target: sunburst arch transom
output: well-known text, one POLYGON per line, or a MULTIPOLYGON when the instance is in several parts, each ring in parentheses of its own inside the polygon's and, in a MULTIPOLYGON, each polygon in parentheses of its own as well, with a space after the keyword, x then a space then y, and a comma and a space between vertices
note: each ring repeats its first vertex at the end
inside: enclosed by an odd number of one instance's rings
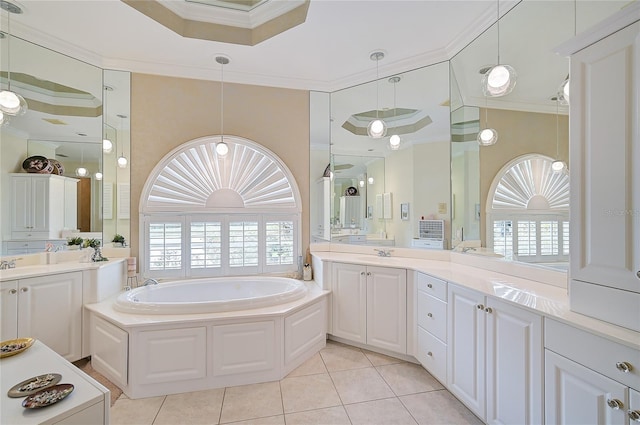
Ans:
POLYGON ((156 211, 160 212, 207 211, 226 209, 248 209, 264 211, 278 211, 301 212, 301 206, 299 190, 291 172, 281 160, 269 150, 250 140, 234 136, 224 136, 224 142, 229 146, 229 152, 224 156, 218 155, 214 146, 221 141, 220 136, 209 136, 187 142, 175 149, 164 157, 153 170, 146 182, 141 199, 140 212, 156 211))
POLYGON ((568 211, 569 205, 569 173, 553 173, 551 166, 553 160, 545 156, 534 154, 520 157, 513 160, 500 170, 496 176, 489 192, 491 203, 487 205, 487 211, 512 210, 531 211, 540 210, 568 211))

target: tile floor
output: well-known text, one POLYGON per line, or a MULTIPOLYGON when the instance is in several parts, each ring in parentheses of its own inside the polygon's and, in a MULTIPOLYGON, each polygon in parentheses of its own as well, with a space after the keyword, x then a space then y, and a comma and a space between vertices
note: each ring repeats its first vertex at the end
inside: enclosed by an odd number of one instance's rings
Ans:
POLYGON ((483 424, 436 380, 420 366, 358 348, 328 341, 326 348, 280 381, 134 400, 122 395, 111 409, 111 424, 157 425, 162 424, 262 424, 266 425, 349 424, 483 424))

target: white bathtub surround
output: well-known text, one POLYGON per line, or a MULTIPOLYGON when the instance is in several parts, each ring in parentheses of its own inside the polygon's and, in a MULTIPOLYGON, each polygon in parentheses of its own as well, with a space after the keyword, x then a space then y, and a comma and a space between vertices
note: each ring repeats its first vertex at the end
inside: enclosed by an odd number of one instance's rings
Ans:
POLYGON ((270 306, 294 301, 304 297, 308 288, 299 280, 285 278, 254 276, 228 278, 224 277, 206 279, 192 279, 164 283, 160 285, 148 285, 120 294, 115 301, 114 309, 121 312, 136 314, 180 314, 211 313, 227 311, 236 311, 270 306))
POLYGON ((91 316, 90 328, 92 341, 91 351, 93 367, 119 386, 129 398, 138 398, 278 380, 317 353, 326 343, 328 291, 321 290, 315 282, 300 282, 307 290, 300 299, 266 307, 213 313, 171 314, 131 314, 118 311, 114 308, 115 297, 104 302, 85 306, 91 316))

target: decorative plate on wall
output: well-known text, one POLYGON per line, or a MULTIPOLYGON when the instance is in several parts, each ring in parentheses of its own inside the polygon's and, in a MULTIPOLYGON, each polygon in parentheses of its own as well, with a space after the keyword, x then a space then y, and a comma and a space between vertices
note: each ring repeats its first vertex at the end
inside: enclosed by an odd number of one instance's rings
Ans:
POLYGON ((344 194, 346 195, 344 196, 357 196, 358 194, 358 189, 352 186, 346 189, 344 194))

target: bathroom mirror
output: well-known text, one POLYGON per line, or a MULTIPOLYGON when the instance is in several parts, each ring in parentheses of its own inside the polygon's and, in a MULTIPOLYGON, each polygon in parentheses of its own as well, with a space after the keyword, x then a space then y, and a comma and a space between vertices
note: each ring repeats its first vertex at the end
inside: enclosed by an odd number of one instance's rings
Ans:
POLYGON ((446 241, 450 222, 450 188, 449 167, 450 157, 449 72, 448 61, 402 73, 383 77, 377 80, 331 93, 331 148, 333 173, 331 214, 332 242, 410 247, 419 236, 420 219, 444 220, 445 228, 442 236, 446 241), (376 114, 388 124, 387 137, 373 139, 367 135, 367 126, 378 110, 376 114), (356 211, 360 220, 352 216, 343 221, 349 215, 344 212, 348 202, 360 204, 356 211), (400 147, 394 151, 389 144, 390 136, 397 133, 400 137, 400 147), (359 196, 359 201, 349 200, 348 189, 359 196))
MULTIPOLYGON (((1 71, 2 87, 7 88, 10 74, 11 88, 22 95, 30 107, 25 115, 13 117, 0 129, 0 215, 2 226, 0 230, 0 248, 2 256, 23 253, 15 251, 16 234, 12 234, 12 209, 11 173, 25 173, 21 165, 26 158, 35 155, 58 161, 63 167, 63 176, 77 179, 77 215, 72 222, 76 228, 67 227, 67 223, 54 235, 48 233, 46 239, 63 245, 67 236, 77 230, 85 237, 98 238, 109 244, 112 234, 103 234, 103 182, 99 173, 104 177, 115 173, 115 161, 110 165, 106 154, 103 161, 103 138, 106 130, 112 133, 120 128, 116 126, 112 129, 103 125, 103 79, 109 80, 109 72, 102 69, 16 37, 6 35, 0 41, 2 45, 1 71), (84 167, 87 171, 86 176, 79 176, 75 171, 84 167), (8 250, 10 244, 14 249, 8 250)), ((122 102, 129 106, 129 73, 123 72, 127 85, 118 82, 114 85, 123 86, 122 102)), ((43 240, 39 236, 28 252, 42 251, 43 240)), ((122 136, 124 143, 128 144, 128 120, 126 121, 126 136, 122 136)), ((128 234, 128 227, 123 225, 118 231, 128 234)), ((123 144, 121 149, 128 153, 128 145, 123 144)), ((65 210, 65 216, 71 212, 65 210)))

